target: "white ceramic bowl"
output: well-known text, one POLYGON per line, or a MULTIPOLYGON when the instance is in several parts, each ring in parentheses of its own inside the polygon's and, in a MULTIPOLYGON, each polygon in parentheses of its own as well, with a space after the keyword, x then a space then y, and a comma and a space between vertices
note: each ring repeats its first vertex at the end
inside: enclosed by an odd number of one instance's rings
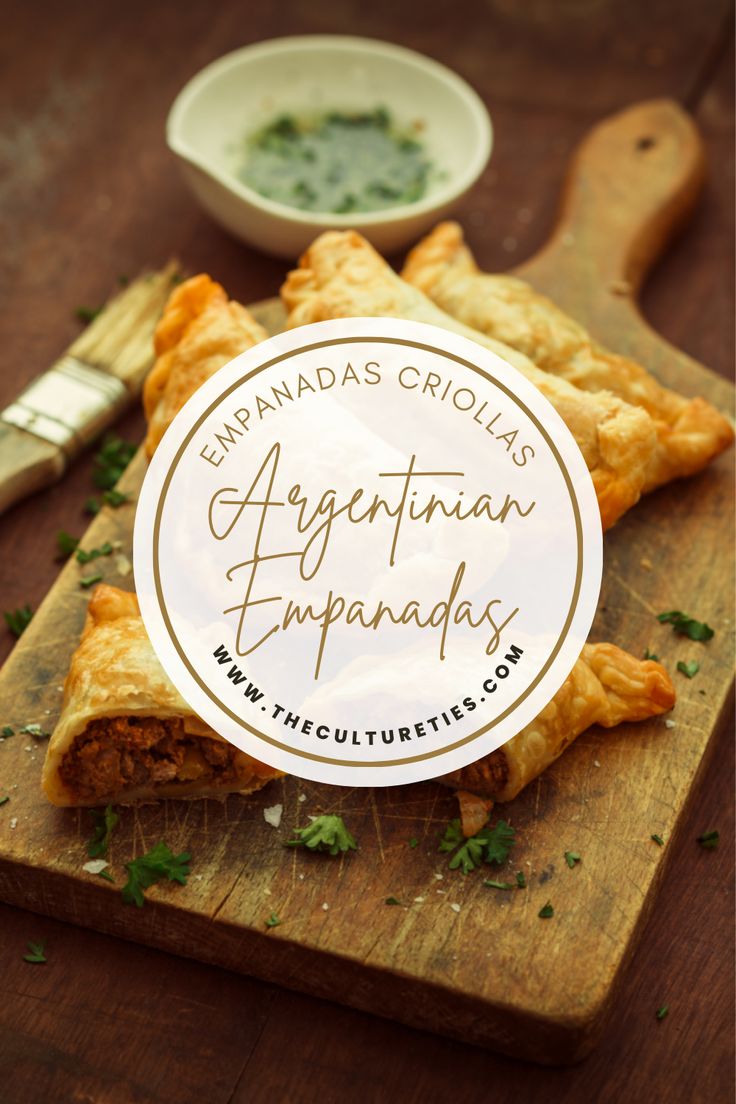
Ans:
POLYGON ((455 73, 418 53, 376 40, 345 36, 319 35, 275 39, 240 49, 215 61, 192 78, 177 96, 167 119, 167 144, 180 160, 186 180, 205 210, 232 234, 267 252, 294 260, 323 229, 357 228, 382 252, 392 252, 412 242, 450 210, 479 177, 491 155, 492 131, 489 115, 477 94, 455 73), (323 110, 368 110, 385 105, 400 126, 422 122, 424 143, 439 172, 423 198, 413 203, 369 213, 336 214, 301 211, 263 197, 238 179, 237 172, 244 159, 244 138, 283 112, 307 112, 323 110))

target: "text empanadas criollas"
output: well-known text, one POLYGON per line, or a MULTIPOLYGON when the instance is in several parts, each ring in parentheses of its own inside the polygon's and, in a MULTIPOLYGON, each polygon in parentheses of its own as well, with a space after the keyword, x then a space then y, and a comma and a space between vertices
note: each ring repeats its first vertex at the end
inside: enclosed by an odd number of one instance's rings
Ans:
POLYGON ((669 675, 659 663, 649 660, 639 660, 611 643, 585 644, 580 657, 560 689, 533 722, 500 748, 469 766, 445 776, 443 780, 463 790, 501 802, 510 801, 530 782, 541 774, 586 729, 595 724, 608 728, 630 721, 639 721, 668 711, 675 703, 675 691, 669 675))
POLYGON ((65 684, 61 716, 49 742, 41 780, 47 798, 58 806, 79 806, 173 798, 218 797, 231 792, 250 793, 283 773, 263 764, 238 749, 207 726, 187 706, 163 670, 146 633, 135 595, 101 584, 92 595, 81 641, 73 656, 65 684))
POLYGON ((612 353, 595 342, 588 332, 547 298, 521 279, 507 275, 481 273, 457 223, 441 223, 410 252, 401 277, 421 290, 443 310, 461 322, 522 352, 541 369, 563 379, 588 392, 608 391, 647 411, 655 422, 658 444, 648 463, 644 491, 649 491, 671 480, 698 472, 733 442, 733 429, 727 418, 703 398, 687 398, 661 385, 645 368, 629 358, 612 353))
POLYGON ((604 529, 609 527, 640 498, 650 460, 657 445, 653 421, 643 408, 633 407, 608 392, 589 393, 539 369, 523 354, 462 324, 439 309, 422 292, 401 280, 361 235, 354 231, 322 233, 301 258, 299 268, 290 273, 280 292, 289 313, 289 327, 327 319, 356 316, 391 316, 419 321, 455 331, 487 347, 511 363, 542 392, 562 417, 578 443, 593 480, 604 529))
POLYGON ((206 274, 200 274, 185 281, 173 290, 155 332, 154 346, 158 358, 146 379, 143 390, 143 406, 148 425, 145 447, 148 458, 152 456, 164 433, 175 416, 197 389, 218 370, 240 353, 265 339, 268 335, 242 304, 228 298, 223 288, 206 274))

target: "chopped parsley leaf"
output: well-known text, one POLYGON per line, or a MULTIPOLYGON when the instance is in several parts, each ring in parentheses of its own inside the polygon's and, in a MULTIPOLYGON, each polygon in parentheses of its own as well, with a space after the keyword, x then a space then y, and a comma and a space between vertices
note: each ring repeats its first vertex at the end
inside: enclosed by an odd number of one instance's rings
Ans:
POLYGON ((93 460, 94 465, 92 478, 95 486, 103 490, 110 490, 114 487, 132 459, 137 450, 137 446, 114 435, 109 435, 103 439, 99 451, 94 455, 93 460))
POLYGON ((679 660, 676 666, 678 671, 684 674, 688 679, 692 679, 699 670, 700 666, 698 662, 694 660, 684 662, 679 660))
POLYGON ((2 727, 1 733, 2 737, 6 738, 10 737, 14 735, 14 730, 10 725, 6 725, 2 727))
POLYGON ((102 306, 95 308, 84 306, 80 306, 75 309, 75 316, 78 320, 88 324, 95 320, 99 316, 103 309, 102 306))
POLYGON ((142 908, 144 901, 144 891, 152 885, 165 879, 185 885, 190 872, 188 864, 191 857, 188 851, 175 856, 164 842, 160 842, 147 853, 125 865, 129 877, 121 891, 124 902, 142 908))
POLYGON ((456 818, 449 823, 439 847, 442 852, 455 852, 449 862, 450 869, 461 869, 464 875, 473 870, 483 862, 501 864, 506 860, 515 841, 515 831, 504 821, 500 819, 492 829, 487 824, 475 835, 466 839, 462 832, 460 819, 456 818))
POLYGON ((94 574, 94 575, 81 578, 79 582, 82 589, 87 589, 97 583, 101 582, 104 577, 100 574, 94 574))
POLYGON ((419 842, 417 838, 413 837, 407 842, 409 843, 409 847, 413 849, 417 847, 419 842))
POLYGON ((502 890, 511 890, 517 888, 517 883, 503 882, 489 879, 485 879, 482 884, 486 887, 502 890))
POLYGON ((522 889, 526 888, 527 884, 525 875, 522 871, 518 871, 516 875, 516 883, 518 888, 522 889))
POLYGON ((547 902, 540 910, 538 914, 539 918, 545 919, 550 918, 554 915, 554 909, 551 903, 547 902))
POLYGON ((37 739, 48 739, 51 733, 44 731, 38 723, 30 723, 23 726, 18 730, 20 734, 24 734, 29 735, 37 739))
POLYGON ((33 612, 29 604, 23 606, 13 611, 6 611, 3 615, 7 626, 11 633, 18 639, 25 630, 32 619, 33 612))
POLYGON ((90 814, 93 824, 93 833, 87 844, 87 853, 91 859, 107 856, 112 833, 119 821, 119 815, 114 812, 111 803, 103 810, 90 810, 90 814))
POLYGON ((111 543, 106 541, 98 548, 94 548, 88 551, 80 549, 76 550, 76 559, 81 564, 86 564, 102 556, 108 556, 114 551, 111 543))
POLYGON ((650 652, 648 648, 646 648, 643 655, 644 660, 659 661, 660 656, 652 652, 650 652))
POLYGON ((668 611, 658 615, 657 618, 660 623, 668 623, 673 626, 673 630, 676 634, 686 636, 695 641, 708 641, 714 636, 714 631, 707 623, 701 622, 680 611, 668 611))
POLYGON ((104 869, 99 871, 97 876, 102 878, 114 884, 114 880, 107 870, 104 869))
POLYGON ((38 963, 43 964, 47 962, 44 952, 45 946, 45 942, 41 942, 37 943, 30 941, 26 944, 29 952, 23 956, 23 960, 30 963, 38 963))
POLYGON ((88 515, 95 516, 100 512, 101 506, 99 499, 93 496, 85 501, 83 509, 88 515))
POLYGON ((130 494, 118 491, 118 490, 113 489, 104 491, 103 496, 103 502, 113 508, 117 508, 130 500, 130 494))
POLYGON ((314 818, 307 827, 295 830, 296 839, 289 840, 284 845, 290 847, 305 846, 312 851, 324 851, 335 857, 339 853, 357 849, 357 842, 346 827, 341 817, 337 815, 324 815, 314 818))
POLYGON ((650 837, 651 840, 661 847, 664 846, 664 839, 660 835, 656 834, 652 834, 650 837))
POLYGON ((719 842, 719 834, 718 830, 711 830, 697 837, 697 842, 705 849, 716 849, 719 842))
POLYGON ((0 797, 0 806, 4 805, 6 803, 10 800, 9 796, 5 795, 6 796, 0 797))
POLYGON ((668 1005, 663 1005, 657 1010, 656 1015, 656 1020, 660 1021, 667 1017, 669 1010, 668 1005))
POLYGON ((385 899, 385 905, 398 906, 402 903, 394 896, 390 896, 385 899))
POLYGON ((568 866, 571 869, 575 867, 575 865, 581 861, 581 856, 579 853, 568 851, 567 850, 564 854, 565 859, 568 866))
POLYGON ((266 920, 264 925, 268 928, 273 928, 280 925, 282 922, 276 914, 273 911, 270 916, 266 920))
POLYGON ((56 535, 57 551, 57 560, 62 560, 66 559, 74 553, 79 543, 79 539, 72 536, 64 530, 59 530, 56 535))

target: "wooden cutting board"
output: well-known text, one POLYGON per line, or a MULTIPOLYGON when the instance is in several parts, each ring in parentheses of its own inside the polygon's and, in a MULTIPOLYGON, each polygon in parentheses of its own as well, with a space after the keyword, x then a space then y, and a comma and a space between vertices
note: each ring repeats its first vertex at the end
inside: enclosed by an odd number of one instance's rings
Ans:
MULTIPOLYGON (((592 638, 611 640, 639 655, 649 646, 673 673, 678 660, 699 659, 702 669, 693 681, 674 673, 679 699, 669 728, 664 719, 584 734, 554 767, 500 813, 512 821, 519 838, 509 866, 464 875, 450 871, 437 843, 457 804, 451 793, 434 782, 384 790, 338 789, 288 778, 254 796, 123 809, 110 854, 115 886, 85 872, 88 812, 51 808, 38 790, 45 743, 17 733, 0 744, 0 793, 11 797, 0 809, 0 898, 15 905, 243 972, 424 1028, 544 1063, 564 1063, 581 1058, 597 1040, 621 972, 653 901, 685 804, 717 727, 726 720, 732 684, 731 455, 697 477, 649 496, 606 536, 603 592, 592 638), (174 851, 192 851, 189 885, 154 887, 141 910, 122 903, 123 864, 163 838, 174 851), (339 812, 359 841, 359 853, 338 860, 283 848, 294 827, 321 812, 339 812), (656 621, 657 611, 682 608, 717 629, 707 645, 689 642, 656 621), (507 892, 482 887, 484 877, 511 877, 524 870, 529 888, 507 892), (265 823, 263 809, 283 803, 281 828, 265 823), (583 861, 570 871, 562 855, 577 850, 583 861), (555 917, 541 921, 538 910, 550 900, 555 917), (269 931, 264 922, 274 911, 283 923, 269 931), (655 832, 666 840, 662 849, 649 838, 655 832)), ((640 105, 593 131, 574 161, 559 225, 549 245, 523 271, 614 347, 640 357, 668 383, 727 409, 733 398, 731 386, 665 343, 639 318, 633 297, 644 271, 693 202, 702 172, 702 156, 693 125, 673 104, 640 105)), ((58 715, 63 678, 83 622, 87 597, 78 580, 91 570, 69 561, 0 674, 0 726, 36 723, 51 731, 58 715)), ((83 548, 117 540, 130 558, 134 506, 101 512, 84 537, 83 548)), ((132 589, 124 562, 112 557, 94 562, 107 581, 132 589)), ((284 320, 279 304, 273 300, 254 309, 273 332, 284 320)), ((120 485, 135 495, 146 467, 139 454, 120 485)))

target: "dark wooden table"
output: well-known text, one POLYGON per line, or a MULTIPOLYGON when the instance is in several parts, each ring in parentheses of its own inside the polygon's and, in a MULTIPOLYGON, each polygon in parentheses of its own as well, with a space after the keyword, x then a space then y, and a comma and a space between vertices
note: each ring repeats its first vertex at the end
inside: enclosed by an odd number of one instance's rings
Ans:
MULTIPOLYGON (((732 344, 732 6, 725 0, 649 0, 510 0, 402 5, 390 0, 331 0, 309 5, 300 0, 271 5, 171 3, 15 3, 4 16, 0 50, 0 134, 1 241, 0 406, 56 357, 78 330, 73 309, 102 302, 118 278, 177 254, 188 268, 209 270, 242 302, 274 294, 285 266, 246 249, 211 224, 193 204, 163 143, 164 116, 177 90, 202 64, 239 45, 285 33, 336 32, 376 36, 413 47, 449 64, 475 85, 492 111, 497 136, 492 164, 460 213, 483 265, 493 270, 509 267, 541 245, 551 224, 566 161, 575 143, 598 117, 638 100, 667 94, 692 110, 706 138, 712 173, 694 220, 647 285, 644 309, 663 335, 714 369, 729 375, 732 344)), ((0 1097, 9 1104, 59 1101, 140 1102, 420 1101, 658 1101, 718 1104, 732 1099, 733 1035, 732 732, 724 731, 699 786, 650 923, 630 964, 603 1043, 587 1061, 573 1069, 540 1069, 208 967, 0 905, 0 1097), (21 961, 27 939, 46 939, 49 964, 41 968, 21 961), (718 826, 723 844, 713 853, 697 847, 695 836, 718 826), (668 1003, 670 1017, 657 1023, 654 1010, 668 1003)), ((90 491, 90 459, 81 459, 60 485, 22 504, 0 520, 0 609, 39 603, 55 575, 54 542, 57 529, 82 530, 81 504, 90 491)), ((120 432, 135 440, 143 423, 136 411, 121 421, 120 432)), ((12 636, 0 631, 0 661, 12 648, 12 636)))

